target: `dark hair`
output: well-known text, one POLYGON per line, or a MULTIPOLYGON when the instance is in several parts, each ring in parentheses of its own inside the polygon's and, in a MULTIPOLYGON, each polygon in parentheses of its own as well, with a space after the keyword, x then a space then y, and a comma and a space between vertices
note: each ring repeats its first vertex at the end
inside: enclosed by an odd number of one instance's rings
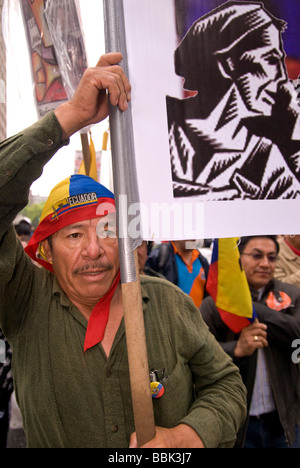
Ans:
POLYGON ((277 252, 278 255, 279 251, 280 248, 277 240, 277 236, 275 235, 257 235, 253 236, 249 236, 241 237, 239 241, 238 247, 241 254, 245 249, 245 248, 249 241, 256 238, 266 238, 271 240, 275 243, 277 252))
POLYGON ((50 237, 47 237, 48 244, 51 252, 52 252, 53 245, 52 242, 52 235, 48 236, 50 237))
MULTIPOLYGON (((214 10, 200 18, 193 24, 179 45, 175 52, 175 70, 177 75, 182 76, 185 80, 185 89, 194 90, 198 90, 200 94, 206 94, 208 89, 212 86, 212 93, 216 93, 216 86, 215 81, 218 80, 218 87, 222 86, 222 95, 229 88, 230 82, 222 76, 218 65, 218 61, 222 55, 226 56, 230 55, 230 51, 240 45, 248 50, 249 35, 259 30, 262 31, 270 25, 273 24, 277 27, 278 31, 283 32, 286 26, 285 22, 276 18, 269 12, 265 9, 263 4, 258 2, 229 1, 214 10), (191 56, 193 65, 191 68, 191 56), (201 93, 203 89, 206 93, 201 93)), ((259 37, 264 37, 262 32, 259 37)))
POLYGON ((21 220, 16 226, 15 224, 15 229, 18 236, 27 235, 31 235, 32 233, 31 225, 26 221, 25 220, 21 220))
POLYGON ((154 243, 153 241, 147 241, 147 255, 149 256, 152 250, 154 243))

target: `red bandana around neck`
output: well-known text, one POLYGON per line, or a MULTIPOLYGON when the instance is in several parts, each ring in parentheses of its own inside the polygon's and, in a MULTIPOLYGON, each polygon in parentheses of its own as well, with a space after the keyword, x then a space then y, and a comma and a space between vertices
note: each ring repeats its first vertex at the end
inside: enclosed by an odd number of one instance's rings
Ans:
POLYGON ((111 301, 116 290, 120 282, 120 271, 114 281, 110 289, 106 294, 95 306, 89 319, 86 333, 84 347, 84 351, 86 351, 102 341, 103 340, 109 316, 110 307, 111 301))
POLYGON ((286 243, 294 253, 298 256, 300 256, 300 251, 290 244, 286 238, 285 241, 286 243))

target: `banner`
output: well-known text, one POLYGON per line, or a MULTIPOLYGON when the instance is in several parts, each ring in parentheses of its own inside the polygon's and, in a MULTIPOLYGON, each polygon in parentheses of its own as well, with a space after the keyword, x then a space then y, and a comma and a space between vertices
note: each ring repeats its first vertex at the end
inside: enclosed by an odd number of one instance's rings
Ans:
POLYGON ((45 6, 45 10, 44 14, 52 40, 57 60, 62 77, 64 87, 67 93, 69 99, 71 99, 87 66, 87 60, 79 12, 79 6, 77 0, 47 0, 45 6))
POLYGON ((300 230, 299 206, 300 200, 300 152, 299 83, 300 63, 298 26, 300 17, 300 4, 291 0, 267 0, 263 2, 208 0, 124 0, 124 12, 129 76, 133 87, 132 114, 135 158, 140 202, 136 207, 128 206, 128 222, 142 233, 142 238, 159 240, 234 237, 259 234, 298 234, 300 230))
POLYGON ((44 15, 44 0, 20 0, 28 44, 29 52, 31 61, 32 75, 35 92, 36 105, 39 119, 68 99, 65 89, 62 82, 62 79, 54 49, 52 39, 44 15))
POLYGON ((54 109, 63 102, 71 98, 87 66, 87 61, 81 25, 79 20, 77 0, 61 0, 57 1, 49 0, 20 0, 30 55, 31 61, 36 103, 39 118, 43 116, 50 111, 54 109))

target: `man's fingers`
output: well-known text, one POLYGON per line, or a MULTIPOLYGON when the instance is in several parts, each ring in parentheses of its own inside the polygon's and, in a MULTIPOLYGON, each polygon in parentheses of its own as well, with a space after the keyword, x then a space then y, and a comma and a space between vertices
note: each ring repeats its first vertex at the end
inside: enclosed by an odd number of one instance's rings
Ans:
POLYGON ((128 107, 128 103, 131 99, 131 87, 122 69, 118 67, 118 70, 112 70, 111 78, 112 78, 111 82, 107 87, 111 104, 115 106, 119 106, 121 110, 126 111, 128 107))
POLYGON ((255 347, 253 348, 258 348, 267 347, 268 345, 267 337, 267 333, 265 332, 258 332, 257 334, 248 336, 248 341, 249 345, 255 347))
POLYGON ((136 433, 133 433, 130 438, 130 441, 129 448, 135 449, 138 448, 137 437, 136 433))
POLYGON ((121 53, 117 52, 112 52, 101 56, 96 66, 99 67, 103 67, 107 66, 116 65, 120 63, 122 61, 123 57, 121 53))
POLYGON ((128 102, 131 98, 131 87, 126 77, 121 68, 117 66, 113 66, 106 70, 105 75, 99 73, 99 80, 98 82, 99 90, 103 89, 107 89, 110 101, 113 106, 119 106, 121 110, 125 111, 128 107, 128 102))
MULTIPOLYGON (((121 103, 121 107, 124 106, 127 108, 127 104, 131 99, 131 87, 128 79, 122 67, 119 65, 123 58, 122 54, 118 52, 111 52, 100 57, 96 67, 109 67, 112 73, 117 74, 116 79, 120 92, 120 101, 110 102, 114 105, 117 105, 121 103)), ((111 97, 114 93, 108 90, 111 97)))

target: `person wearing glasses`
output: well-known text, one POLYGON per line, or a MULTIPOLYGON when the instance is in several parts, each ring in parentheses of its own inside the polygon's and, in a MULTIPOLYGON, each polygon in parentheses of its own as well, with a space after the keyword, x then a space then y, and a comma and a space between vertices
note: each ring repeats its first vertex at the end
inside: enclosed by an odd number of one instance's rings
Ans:
POLYGON ((223 348, 228 353, 239 368, 248 393, 248 416, 245 424, 239 433, 236 446, 248 448, 271 448, 300 447, 300 431, 297 423, 300 419, 300 393, 299 364, 293 359, 294 345, 300 337, 300 287, 276 280, 274 276, 279 250, 279 245, 275 236, 250 236, 241 238, 239 246, 241 265, 245 272, 250 289, 254 307, 258 318, 238 334, 234 334, 221 319, 213 299, 208 296, 201 304, 200 311, 205 321, 223 348))

